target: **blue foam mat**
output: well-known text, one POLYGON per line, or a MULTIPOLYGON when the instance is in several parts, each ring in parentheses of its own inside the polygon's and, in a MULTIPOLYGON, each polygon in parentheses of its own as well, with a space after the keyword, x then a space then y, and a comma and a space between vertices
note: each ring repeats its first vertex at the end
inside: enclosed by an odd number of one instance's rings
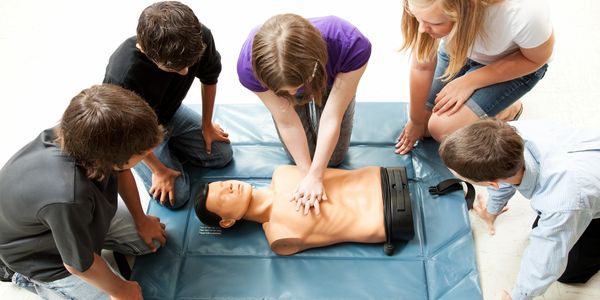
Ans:
MULTIPOLYGON (((196 218, 191 200, 183 209, 171 211, 151 201, 149 213, 160 217, 167 225, 168 243, 155 254, 137 258, 132 277, 141 284, 145 299, 483 299, 475 260, 473 240, 464 199, 460 191, 441 197, 428 195, 428 187, 452 176, 441 162, 437 154, 437 143, 425 139, 410 155, 400 156, 393 153, 393 144, 406 119, 407 106, 403 103, 358 103, 356 107, 355 120, 349 153, 341 167, 351 169, 369 165, 386 166, 407 166, 415 226, 415 238, 397 249, 394 256, 388 257, 383 252, 381 244, 362 244, 348 243, 304 251, 292 256, 278 256, 269 249, 260 224, 243 222, 228 230, 203 225, 196 218)), ((261 105, 220 105, 215 108, 215 119, 229 132, 234 148, 234 161, 223 169, 189 168, 195 190, 201 182, 233 178, 248 181, 260 187, 268 185, 273 170, 278 165, 291 163, 281 146, 268 111, 261 105)))

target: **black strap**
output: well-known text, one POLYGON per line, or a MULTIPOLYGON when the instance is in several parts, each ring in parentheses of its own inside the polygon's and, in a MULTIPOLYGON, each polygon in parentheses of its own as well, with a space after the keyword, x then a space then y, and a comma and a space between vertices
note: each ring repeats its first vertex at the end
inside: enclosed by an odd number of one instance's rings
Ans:
POLYGON ((113 250, 113 255, 118 268, 120 273, 123 277, 124 279, 129 280, 131 277, 131 269, 124 254, 114 251, 113 250))
POLYGON ((408 184, 408 179, 405 167, 395 167, 385 168, 381 167, 381 182, 384 211, 384 217, 386 240, 384 244, 384 252, 388 255, 393 255, 395 248, 394 241, 401 241, 406 242, 414 237, 414 226, 413 222, 411 202, 408 184))
POLYGON ((453 178, 455 179, 450 179, 442 181, 438 185, 429 187, 429 193, 433 195, 444 195, 454 191, 463 190, 463 185, 460 183, 465 183, 467 190, 465 197, 467 204, 468 209, 472 209, 475 197, 475 190, 472 184, 468 182, 459 179, 453 178))

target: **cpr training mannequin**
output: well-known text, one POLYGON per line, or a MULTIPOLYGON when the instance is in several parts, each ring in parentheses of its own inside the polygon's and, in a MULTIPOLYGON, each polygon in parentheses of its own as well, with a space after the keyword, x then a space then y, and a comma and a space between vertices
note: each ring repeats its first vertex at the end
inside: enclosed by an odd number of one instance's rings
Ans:
MULTIPOLYGON (((412 215, 405 174, 400 176, 397 168, 366 167, 354 170, 326 169, 323 180, 329 195, 328 200, 320 202, 320 211, 299 210, 300 204, 290 201, 293 192, 302 178, 302 174, 296 166, 280 166, 274 171, 271 184, 267 189, 253 189, 250 184, 234 180, 213 182, 207 185, 203 194, 196 199, 195 207, 197 216, 203 223, 228 228, 234 225, 236 221, 243 219, 261 223, 269 245, 274 252, 280 255, 290 255, 311 248, 320 247, 345 242, 374 243, 386 242, 386 247, 391 246, 391 238, 386 238, 386 226, 390 237, 400 240, 410 240, 414 234, 412 223, 412 215), (384 212, 395 212, 389 217, 384 217, 384 212), (391 201, 384 203, 384 196, 391 201), (387 211, 384 207, 391 207, 387 211)), ((386 249, 387 255, 392 252, 386 249)))

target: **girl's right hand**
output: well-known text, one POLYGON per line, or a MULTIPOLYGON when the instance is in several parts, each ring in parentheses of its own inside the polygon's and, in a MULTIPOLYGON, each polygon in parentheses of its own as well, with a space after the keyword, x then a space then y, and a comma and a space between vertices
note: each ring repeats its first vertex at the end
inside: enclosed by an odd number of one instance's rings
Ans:
POLYGON ((417 142, 419 140, 423 138, 425 134, 425 129, 424 125, 416 125, 412 120, 408 120, 402 132, 398 138, 398 142, 395 146, 395 153, 403 155, 411 151, 417 142))

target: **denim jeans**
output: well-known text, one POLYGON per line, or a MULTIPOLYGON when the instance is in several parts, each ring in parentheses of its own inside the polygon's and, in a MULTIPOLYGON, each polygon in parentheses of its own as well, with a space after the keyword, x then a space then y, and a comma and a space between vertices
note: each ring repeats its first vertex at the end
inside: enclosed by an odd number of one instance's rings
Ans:
MULTIPOLYGON (((307 139, 310 157, 313 157, 316 149, 316 145, 320 120, 323 111, 328 97, 329 91, 323 98, 323 103, 321 106, 317 106, 313 100, 303 105, 296 105, 294 108, 300 119, 307 139)), ((353 98, 346 109, 340 127, 340 134, 336 145, 327 166, 334 167, 342 163, 348 150, 353 127, 353 122, 355 107, 355 99, 353 98)), ((284 149, 289 157, 293 160, 293 158, 290 153, 285 144, 283 144, 284 149)), ((281 141, 281 136, 276 123, 275 123, 278 135, 281 141)))
MULTIPOLYGON (((176 179, 175 186, 175 199, 176 201, 174 205, 166 204, 169 208, 178 208, 184 205, 190 197, 190 182, 189 175, 183 170, 183 163, 189 163, 198 167, 219 168, 223 167, 231 161, 233 154, 231 145, 223 142, 213 142, 212 147, 211 154, 208 154, 205 149, 205 142, 202 134, 201 115, 185 105, 181 105, 172 118, 166 126, 167 133, 163 142, 154 149, 154 153, 159 160, 166 166, 181 173, 176 179)), ((152 173, 148 166, 144 163, 139 163, 133 168, 143 181, 147 191, 152 187, 152 173)))
MULTIPOLYGON (((14 284, 37 294, 44 299, 111 299, 108 295, 99 289, 89 284, 78 276, 72 275, 50 282, 43 282, 31 279, 19 273, 15 273, 12 278, 14 284)), ((105 239, 104 248, 125 254, 134 255, 142 255, 151 253, 151 250, 139 236, 136 227, 130 214, 124 203, 120 201, 117 211, 111 222, 110 227, 105 239)))
MULTIPOLYGON (((492 117, 496 115, 508 107, 532 89, 544 76, 548 66, 547 63, 536 71, 522 77, 484 87, 477 90, 470 97, 465 104, 477 115, 481 118, 492 117)), ((449 57, 441 46, 438 51, 437 62, 435 73, 431 88, 426 105, 429 110, 433 108, 436 96, 449 81, 442 81, 441 78, 449 64, 449 57)), ((454 79, 485 66, 467 58, 467 62, 461 69, 452 79, 454 79)))

